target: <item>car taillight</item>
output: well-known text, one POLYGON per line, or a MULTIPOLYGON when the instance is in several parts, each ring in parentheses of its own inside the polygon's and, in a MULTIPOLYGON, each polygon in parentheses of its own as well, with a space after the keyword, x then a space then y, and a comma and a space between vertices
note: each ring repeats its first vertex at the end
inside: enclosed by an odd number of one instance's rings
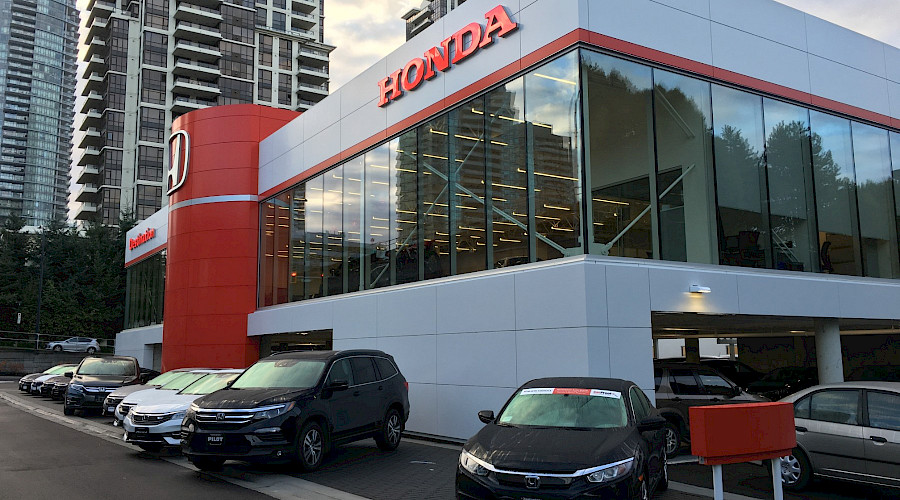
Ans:
POLYGON ((409 385, 407 381, 404 381, 404 385, 406 390, 408 391, 409 389, 409 385))

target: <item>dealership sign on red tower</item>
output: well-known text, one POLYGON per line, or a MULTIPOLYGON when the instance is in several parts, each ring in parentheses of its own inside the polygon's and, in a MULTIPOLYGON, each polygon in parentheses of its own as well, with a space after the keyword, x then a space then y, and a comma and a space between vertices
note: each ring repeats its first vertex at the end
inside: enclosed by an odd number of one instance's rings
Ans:
POLYGON ((148 228, 147 230, 139 235, 135 238, 129 239, 129 249, 132 250, 145 243, 151 239, 155 237, 155 228, 148 228))
POLYGON ((404 91, 413 91, 425 81, 434 78, 438 72, 446 72, 453 65, 457 64, 493 42, 495 37, 504 37, 518 28, 518 24, 512 21, 503 5, 499 5, 485 14, 487 21, 486 27, 474 21, 442 42, 439 47, 433 47, 425 52, 422 58, 415 58, 408 62, 404 68, 397 70, 378 83, 380 96, 378 106, 382 107, 402 96, 404 91))

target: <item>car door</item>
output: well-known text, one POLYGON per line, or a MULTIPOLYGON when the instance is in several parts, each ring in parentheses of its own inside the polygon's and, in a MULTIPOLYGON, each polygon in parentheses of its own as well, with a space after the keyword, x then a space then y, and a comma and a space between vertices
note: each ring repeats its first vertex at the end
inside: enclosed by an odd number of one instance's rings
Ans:
POLYGON ((713 405, 726 404, 730 404, 732 398, 736 395, 736 391, 735 387, 714 370, 710 368, 699 368, 696 372, 707 398, 707 404, 713 405))
POLYGON ((801 418, 795 415, 795 424, 798 441, 807 453, 815 472, 834 477, 849 479, 858 479, 866 473, 865 454, 863 442, 863 428, 860 424, 859 406, 861 398, 861 391, 854 389, 826 389, 810 394, 808 418, 801 418))
POLYGON ((878 477, 878 481, 884 484, 900 487, 900 393, 866 390, 867 424, 862 428, 867 471, 869 475, 878 477))
POLYGON ((354 416, 360 427, 372 427, 382 418, 380 401, 381 397, 377 373, 373 360, 368 356, 358 356, 350 358, 350 360, 356 385, 350 389, 356 399, 358 415, 354 416))
POLYGON ((346 381, 349 386, 347 390, 333 391, 327 399, 327 403, 330 409, 331 419, 335 434, 343 434, 354 428, 356 424, 352 421, 356 412, 356 400, 359 398, 353 395, 354 386, 355 382, 353 378, 352 369, 349 358, 344 358, 334 362, 329 372, 326 382, 326 387, 336 381, 346 381))
POLYGON ((79 338, 76 337, 65 340, 62 345, 63 346, 63 350, 68 351, 78 351, 78 339, 79 338))
POLYGON ((675 407, 685 418, 689 425, 689 407, 694 406, 701 406, 710 404, 709 397, 697 380, 691 368, 669 368, 669 384, 673 394, 671 397, 671 406, 675 407))

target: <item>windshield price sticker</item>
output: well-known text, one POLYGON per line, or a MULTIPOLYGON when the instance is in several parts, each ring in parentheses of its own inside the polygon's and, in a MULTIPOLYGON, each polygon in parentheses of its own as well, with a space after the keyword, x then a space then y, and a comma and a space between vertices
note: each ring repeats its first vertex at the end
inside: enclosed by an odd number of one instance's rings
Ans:
POLYGON ((595 396, 616 399, 621 399, 621 393, 616 391, 601 390, 595 389, 567 388, 531 388, 529 389, 523 389, 520 394, 525 395, 553 394, 570 395, 595 396))

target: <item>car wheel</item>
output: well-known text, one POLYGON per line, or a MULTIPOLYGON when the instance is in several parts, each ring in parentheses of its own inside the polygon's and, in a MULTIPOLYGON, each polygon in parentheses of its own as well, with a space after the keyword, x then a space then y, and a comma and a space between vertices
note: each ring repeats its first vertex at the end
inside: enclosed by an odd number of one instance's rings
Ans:
POLYGON ((189 460, 190 462, 201 471, 210 472, 220 471, 224 464, 225 460, 220 458, 212 457, 194 457, 189 460))
POLYGON ((809 483, 812 475, 811 464, 803 451, 796 447, 789 456, 780 458, 782 482, 785 489, 792 491, 799 491, 805 488, 809 483))
POLYGON ((402 436, 403 428, 403 424, 399 412, 394 408, 390 408, 385 416, 381 428, 375 438, 376 443, 381 450, 388 451, 393 451, 398 447, 402 436))
POLYGON ((301 431, 298 439, 296 456, 302 470, 308 472, 316 470, 321 466, 326 448, 326 441, 323 429, 317 422, 312 421, 305 424, 301 431))
POLYGON ((666 456, 676 456, 681 446, 681 438, 682 440, 681 432, 677 425, 672 422, 667 422, 664 428, 665 434, 665 450, 666 456))
POLYGON ((656 487, 656 491, 666 491, 669 485, 668 474, 667 454, 663 452, 660 476, 656 487))
POLYGON ((69 408, 68 406, 64 404, 63 413, 67 416, 73 416, 75 412, 76 411, 72 408, 69 408))
POLYGON ((58 345, 55 345, 52 350, 55 352, 61 352, 62 350, 62 346, 58 345))
POLYGON ((137 446, 142 449, 149 452, 155 453, 159 453, 162 449, 162 443, 138 443, 137 446))
POLYGON ((96 353, 96 348, 95 348, 92 346, 87 348, 87 352, 88 354, 92 354, 96 353))

